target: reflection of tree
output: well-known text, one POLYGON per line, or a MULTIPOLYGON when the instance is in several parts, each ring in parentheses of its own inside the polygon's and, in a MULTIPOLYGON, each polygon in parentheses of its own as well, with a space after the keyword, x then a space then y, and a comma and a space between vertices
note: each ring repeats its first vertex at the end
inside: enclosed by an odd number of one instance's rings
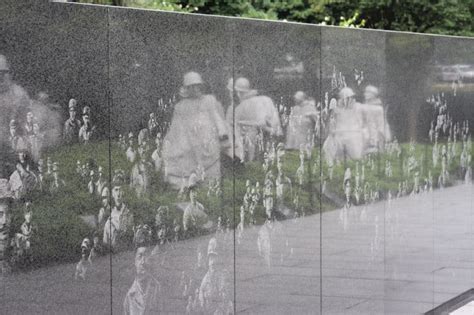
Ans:
POLYGON ((274 76, 275 79, 303 79, 304 67, 303 62, 297 59, 292 53, 287 53, 282 63, 274 67, 274 71, 275 75, 274 76))
POLYGON ((420 116, 420 111, 425 103, 425 97, 430 86, 430 81, 431 64, 434 48, 433 38, 425 36, 416 36, 404 34, 388 34, 386 41, 387 79, 387 102, 391 107, 392 116, 394 121, 391 125, 398 130, 394 133, 404 139, 416 139, 418 126, 425 123, 430 123, 425 121, 428 117, 420 116))

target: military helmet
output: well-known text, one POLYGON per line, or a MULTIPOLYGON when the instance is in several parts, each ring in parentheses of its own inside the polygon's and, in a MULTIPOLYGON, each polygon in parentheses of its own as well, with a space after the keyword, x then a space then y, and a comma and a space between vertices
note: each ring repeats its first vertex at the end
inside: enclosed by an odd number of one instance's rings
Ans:
POLYGON ((196 72, 189 72, 185 74, 183 80, 183 86, 187 87, 188 86, 199 84, 204 84, 204 82, 200 74, 196 72))
POLYGON ((70 111, 75 110, 76 110, 77 104, 77 100, 73 98, 72 98, 69 100, 68 107, 70 111))

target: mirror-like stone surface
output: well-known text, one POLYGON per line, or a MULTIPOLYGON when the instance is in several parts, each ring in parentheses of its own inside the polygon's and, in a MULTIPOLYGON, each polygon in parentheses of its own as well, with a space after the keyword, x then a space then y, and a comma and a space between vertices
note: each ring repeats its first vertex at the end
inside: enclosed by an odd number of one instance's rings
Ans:
POLYGON ((474 68, 473 39, 326 27, 77 4, 4 0, 0 4, 0 314, 76 313, 285 314, 419 314, 430 310, 473 287, 472 262, 473 226, 472 141, 474 68))
MULTIPOLYGON (((107 9, 98 7, 68 6, 41 1, 3 1, 0 5, 0 74, 0 130, 1 198, 11 195, 8 209, 2 209, 8 216, 7 224, 2 225, 2 268, 0 313, 7 314, 62 313, 110 313, 110 257, 98 238, 97 216, 101 207, 100 188, 109 184, 108 76, 107 9)), ((0 203, 4 206, 5 198, 0 203)))
POLYGON ((228 20, 221 18, 202 19, 202 17, 123 9, 110 9, 110 38, 111 101, 111 165, 113 169, 112 191, 123 191, 123 200, 113 200, 112 216, 117 215, 116 224, 105 223, 105 231, 110 224, 111 247, 118 248, 112 259, 112 287, 114 312, 132 313, 142 307, 149 312, 223 314, 234 313, 234 168, 232 160, 232 130, 226 120, 224 108, 228 106, 229 96, 227 81, 232 75, 232 33, 228 20))
MULTIPOLYGON (((443 170, 443 146, 446 146, 446 180, 451 187, 447 187, 443 193, 435 195, 434 202, 434 306, 439 305, 473 287, 473 272, 472 268, 474 239, 472 234, 473 214, 472 161, 472 141, 468 123, 472 123, 473 111, 472 105, 473 91, 473 76, 469 70, 474 61, 472 51, 474 43, 465 39, 443 38, 434 38, 434 45, 431 80, 431 94, 440 95, 445 112, 450 119, 450 129, 446 132, 439 131, 438 146, 441 146, 440 161, 443 170)), ((433 112, 432 119, 439 119, 440 112, 436 102, 431 102, 433 112)))
POLYGON ((323 163, 321 172, 323 203, 326 208, 333 209, 322 214, 322 313, 342 312, 369 313, 384 313, 384 282, 385 204, 381 201, 386 195, 383 185, 386 178, 382 153, 391 136, 391 132, 387 122, 385 91, 386 67, 385 34, 380 32, 369 32, 323 28, 321 45, 322 59, 322 101, 324 105, 323 127, 321 149, 323 156, 323 163))
POLYGON ((235 152, 243 156, 243 164, 235 172, 235 199, 237 222, 235 255, 236 281, 236 304, 238 312, 255 313, 319 313, 320 309, 320 153, 320 94, 319 87, 320 53, 320 29, 309 26, 253 21, 240 21, 235 24, 235 35, 233 53, 234 110, 229 109, 228 116, 232 116, 235 133, 235 152))

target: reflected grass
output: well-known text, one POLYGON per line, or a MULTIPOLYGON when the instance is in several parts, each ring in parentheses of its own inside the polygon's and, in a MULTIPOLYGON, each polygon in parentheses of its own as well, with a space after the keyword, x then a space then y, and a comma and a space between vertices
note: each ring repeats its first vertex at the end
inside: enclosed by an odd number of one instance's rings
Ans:
MULTIPOLYGON (((106 180, 115 169, 122 169, 126 174, 130 174, 132 165, 128 162, 122 149, 114 144, 109 148, 109 142, 99 142, 86 145, 78 145, 54 148, 44 154, 44 158, 48 157, 59 163, 61 176, 67 184, 60 192, 54 194, 34 192, 29 198, 33 201, 33 221, 36 226, 36 231, 32 240, 32 262, 28 262, 28 268, 58 263, 78 261, 80 257, 80 245, 83 237, 92 237, 94 232, 102 233, 87 225, 80 216, 97 215, 101 206, 100 197, 87 192, 87 180, 76 174, 76 161, 83 163, 89 160, 103 167, 106 180)), ((379 191, 380 198, 385 198, 389 190, 395 196, 401 182, 406 181, 409 188, 414 184, 414 171, 419 172, 421 186, 431 171, 434 188, 437 188, 438 178, 441 172, 441 159, 436 167, 433 166, 432 153, 433 146, 429 144, 415 144, 413 156, 419 164, 408 177, 406 172, 407 160, 410 155, 410 143, 400 144, 401 154, 390 154, 386 153, 374 154, 359 161, 346 160, 338 163, 334 166, 332 179, 328 175, 328 165, 321 157, 318 147, 313 150, 310 157, 305 157, 304 184, 299 188, 296 172, 300 164, 299 151, 287 151, 282 158, 283 174, 290 179, 291 186, 284 190, 283 205, 294 210, 300 215, 307 215, 337 209, 340 205, 322 192, 321 188, 324 182, 326 190, 332 192, 341 200, 345 200, 343 182, 346 167, 352 170, 352 183, 354 183, 356 164, 360 173, 365 166, 365 181, 370 183, 370 189, 379 191), (391 161, 393 174, 390 178, 385 175, 385 161, 391 161), (299 201, 297 210, 294 201, 295 192, 299 192, 299 201)), ((239 222, 239 210, 245 196, 247 179, 253 187, 258 180, 261 196, 265 177, 261 161, 255 161, 235 168, 231 167, 223 168, 223 175, 221 179, 221 194, 210 193, 207 185, 197 187, 197 200, 203 204, 211 220, 216 223, 220 216, 223 225, 236 226, 239 222)), ((182 222, 182 212, 177 208, 176 203, 188 201, 188 197, 180 195, 164 182, 161 173, 155 173, 152 179, 151 193, 147 196, 139 198, 126 186, 125 191, 125 200, 135 217, 135 224, 145 223, 154 226, 156 211, 161 205, 170 209, 164 219, 168 228, 169 239, 173 231, 173 221, 182 222)), ((457 142, 455 156, 449 165, 450 180, 446 186, 452 185, 461 180, 460 163, 461 144, 457 142)), ((17 204, 13 210, 11 233, 18 232, 23 221, 23 204, 17 204)), ((265 212, 261 199, 255 211, 255 220, 258 225, 265 221, 265 212)), ((271 165, 272 170, 277 173, 276 165, 271 165)), ((204 233, 209 231, 197 231, 197 233, 204 233)), ((440 150, 444 143, 439 143, 440 150)))

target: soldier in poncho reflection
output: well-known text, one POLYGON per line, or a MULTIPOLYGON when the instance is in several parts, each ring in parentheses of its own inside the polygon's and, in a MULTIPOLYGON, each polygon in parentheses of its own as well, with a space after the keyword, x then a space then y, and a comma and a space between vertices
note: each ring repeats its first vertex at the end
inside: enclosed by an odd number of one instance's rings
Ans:
POLYGON ((259 94, 257 90, 250 88, 250 83, 248 79, 242 77, 235 80, 234 88, 240 103, 235 109, 234 120, 236 125, 235 132, 239 134, 235 139, 242 139, 245 157, 244 158, 245 161, 254 161, 265 148, 264 142, 272 137, 277 137, 282 135, 282 130, 280 120, 277 109, 271 99, 267 96, 259 94))
POLYGON ((204 82, 199 74, 195 72, 190 72, 185 74, 180 94, 183 98, 175 107, 169 131, 165 138, 163 150, 163 159, 165 170, 165 179, 178 190, 184 179, 188 179, 192 173, 198 173, 197 168, 202 168, 204 172, 203 177, 216 178, 220 176, 220 151, 230 146, 228 128, 224 118, 224 112, 221 104, 213 95, 205 94, 203 88, 204 82))
POLYGON ((328 163, 332 164, 337 160, 341 160, 344 158, 358 159, 362 158, 364 151, 364 139, 362 131, 363 121, 363 113, 360 105, 355 99, 355 94, 351 88, 345 87, 339 91, 339 99, 336 107, 332 109, 331 119, 329 129, 329 135, 325 141, 323 146, 323 150, 328 163))

